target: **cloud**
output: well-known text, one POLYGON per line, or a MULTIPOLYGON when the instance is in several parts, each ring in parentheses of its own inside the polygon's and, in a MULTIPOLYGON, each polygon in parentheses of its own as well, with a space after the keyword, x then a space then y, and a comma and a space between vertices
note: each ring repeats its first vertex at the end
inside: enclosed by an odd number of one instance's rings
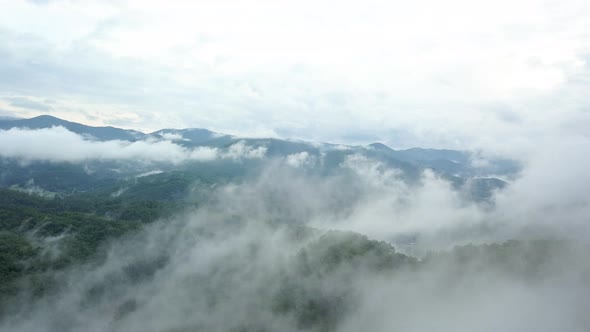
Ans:
POLYGON ((183 136, 181 134, 173 133, 164 133, 160 135, 163 139, 171 141, 177 141, 184 140, 183 136))
POLYGON ((10 98, 7 98, 7 101, 9 101, 9 105, 14 107, 30 109, 39 111, 48 112, 52 110, 51 106, 49 106, 44 103, 38 102, 27 98, 19 97, 14 97, 10 98))
MULTIPOLYGON (((356 4, 300 2, 280 8, 267 1, 256 1, 246 6, 226 3, 202 4, 174 0, 170 6, 128 0, 121 2, 56 2, 49 6, 25 6, 22 1, 8 2, 0 16, 1 86, 5 92, 29 98, 50 98, 66 109, 53 108, 65 115, 96 114, 95 123, 154 129, 154 122, 166 127, 200 127, 247 136, 260 132, 305 139, 358 144, 381 140, 395 147, 427 146, 431 147, 504 149, 533 142, 538 136, 554 129, 556 121, 574 117, 571 110, 585 107, 584 95, 588 74, 584 21, 590 9, 584 0, 550 5, 543 1, 527 0, 517 6, 506 0, 490 3, 455 0, 445 7, 432 0, 417 4, 375 1, 361 8, 356 4), (424 7, 432 8, 436 15, 423 12, 424 7), (500 136, 511 144, 497 144, 500 136)), ((23 110, 13 109, 21 115, 37 115, 23 110)))
POLYGON ((5 119, 17 119, 17 117, 15 117, 13 113, 0 109, 0 118, 5 119))
POLYGON ((227 158, 237 160, 244 158, 245 159, 259 159, 263 158, 266 154, 267 148, 263 146, 257 147, 253 147, 249 146, 243 141, 238 141, 230 146, 224 154, 223 153, 223 158, 227 158))
MULTIPOLYGON (((0 156, 19 160, 25 163, 35 161, 70 162, 75 163, 93 160, 168 163, 177 164, 189 161, 201 161, 226 160, 234 162, 242 160, 260 160, 266 174, 248 187, 227 187, 235 191, 232 199, 256 199, 244 205, 250 207, 249 215, 304 222, 320 228, 351 230, 400 245, 407 245, 413 241, 415 253, 438 246, 443 248, 456 243, 505 239, 528 232, 553 232, 566 233, 574 229, 587 229, 590 201, 584 199, 585 185, 589 180, 586 171, 590 161, 580 152, 590 148, 589 138, 582 136, 575 138, 549 138, 539 143, 539 151, 522 157, 527 161, 522 172, 509 180, 509 187, 495 193, 491 198, 492 205, 477 203, 469 199, 469 181, 459 189, 448 180, 425 170, 417 180, 411 180, 401 171, 369 158, 355 154, 348 157, 338 166, 323 177, 309 171, 321 166, 323 156, 313 156, 306 152, 288 155, 278 161, 266 157, 267 147, 249 145, 242 139, 224 148, 199 147, 185 148, 169 140, 150 140, 134 142, 113 141, 99 142, 85 139, 60 127, 39 130, 15 129, 0 131, 0 156)), ((486 161, 478 157, 473 161, 480 166, 485 165, 486 161)))
POLYGON ((337 192, 341 190, 356 192, 356 200, 346 203, 348 214, 317 215, 310 221, 311 225, 324 229, 352 230, 377 239, 388 241, 407 249, 411 241, 415 253, 434 248, 447 246, 465 241, 481 241, 488 237, 493 238, 496 234, 490 231, 484 234, 478 230, 486 219, 487 214, 482 206, 465 199, 459 191, 453 188, 451 183, 429 171, 425 171, 417 183, 411 183, 401 171, 390 168, 383 164, 354 154, 342 164, 343 170, 352 173, 354 181, 344 180, 338 184, 334 184, 328 192, 337 192))
POLYGON ((286 156, 285 161, 287 165, 291 166, 296 168, 309 165, 313 163, 314 161, 313 159, 308 152, 304 151, 299 153, 293 154, 286 156))
MULTIPOLYGON (((0 327, 16 331, 73 330, 229 330, 233 328, 299 331, 295 315, 277 315, 271 310, 273 295, 293 271, 302 248, 318 239, 294 242, 285 225, 313 226, 322 235, 329 229, 354 230, 395 244, 400 251, 421 255, 429 250, 464 244, 543 236, 561 236, 587 241, 590 211, 588 192, 590 157, 588 86, 590 41, 587 37, 588 1, 549 2, 537 0, 390 2, 299 1, 286 4, 269 1, 230 2, 148 1, 54 1, 49 7, 2 0, 0 15, 0 107, 13 114, 27 116, 49 111, 69 119, 130 127, 202 127, 244 136, 279 136, 355 144, 379 141, 397 148, 414 146, 482 149, 471 166, 486 166, 488 155, 509 155, 523 162, 524 170, 486 204, 473 203, 446 179, 426 170, 411 182, 400 171, 359 155, 350 156, 329 175, 304 172, 314 157, 303 151, 280 160, 267 159, 265 146, 250 146, 244 139, 224 148, 186 148, 174 143, 180 136, 134 142, 88 140, 62 128, 0 130, 0 156, 29 162, 38 160, 75 163, 90 160, 172 162, 253 159, 267 162, 258 177, 214 188, 200 208, 155 224, 130 238, 110 244, 104 261, 55 275, 68 286, 41 300, 0 327), (125 272, 160 260, 164 263, 145 279, 135 280, 125 272)), ((338 309, 350 298, 354 299, 336 331, 410 331, 588 331, 585 309, 589 307, 587 249, 559 254, 549 250, 555 259, 542 267, 544 279, 506 277, 487 259, 473 271, 455 261, 410 271, 397 270, 385 276, 349 267, 321 277, 296 278, 302 288, 285 288, 292 293, 318 295, 298 302, 338 309)), ((519 267, 527 256, 516 256, 519 267)))
POLYGON ((238 160, 243 159, 259 159, 265 157, 266 147, 250 147, 241 141, 231 145, 226 149, 222 149, 206 147, 185 148, 167 140, 151 140, 131 142, 114 140, 103 142, 88 140, 62 127, 53 127, 51 128, 34 130, 14 128, 0 131, 0 156, 17 159, 24 162, 37 161, 68 162, 79 162, 91 160, 155 162, 178 164, 187 161, 210 161, 220 159, 238 160))
POLYGON ((590 213, 590 200, 586 194, 587 188, 586 184, 590 182, 590 177, 587 170, 590 165, 590 158, 582 152, 590 149, 590 138, 582 136, 572 138, 550 138, 539 142, 540 148, 529 156, 525 170, 522 175, 504 192, 497 195, 497 201, 499 212, 498 219, 510 217, 511 222, 518 224, 526 224, 535 223, 541 226, 547 227, 554 231, 559 231, 573 236, 578 232, 584 234, 590 227, 588 220, 590 213))
MULTIPOLYGON (((357 331, 362 328, 373 331, 389 331, 394 327, 410 331, 553 331, 560 328, 578 332, 587 330, 588 322, 583 314, 588 303, 587 260, 588 219, 590 202, 586 197, 589 160, 582 152, 590 149, 590 138, 582 134, 574 137, 550 137, 538 142, 538 150, 524 157, 527 161, 521 174, 506 188, 496 193, 491 204, 479 204, 466 199, 447 179, 425 170, 418 179, 408 179, 402 171, 358 154, 350 155, 330 173, 308 172, 302 166, 312 157, 305 153, 292 154, 283 159, 264 158, 263 170, 238 181, 210 187, 200 205, 148 226, 140 232, 107 244, 103 260, 52 274, 64 286, 29 303, 25 299, 11 307, 11 320, 0 321, 0 328, 13 331, 76 330, 133 330, 155 331, 201 328, 205 330, 228 330, 240 328, 299 331, 309 315, 320 311, 322 319, 337 317, 329 329, 312 325, 309 330, 357 331), (323 266, 330 257, 344 257, 355 252, 329 246, 331 230, 354 231, 394 244, 398 252, 413 254, 423 259, 382 272, 365 268, 372 255, 330 270, 323 266), (457 244, 498 242, 513 238, 538 240, 545 237, 562 239, 572 245, 536 248, 525 245, 522 253, 511 244, 460 248, 457 255, 447 253, 425 254, 432 250, 451 250, 457 244), (293 312, 279 313, 281 295, 293 299, 293 312), (471 261, 467 253, 483 253, 487 248, 501 248, 471 261), (311 272, 299 271, 306 258, 311 272), (326 245, 326 257, 316 248, 326 245), (310 264, 316 259, 320 267, 310 264)), ((239 141, 223 149, 185 149, 166 139, 134 142, 92 142, 59 127, 39 130, 15 129, 0 132, 0 155, 27 160, 81 161, 91 159, 114 160, 153 160, 164 161, 263 158, 267 150, 239 141)), ((38 243, 45 251, 57 251, 61 236, 38 243)), ((344 236, 345 244, 355 243, 344 236)))
POLYGON ((25 0, 28 2, 37 5, 46 5, 52 2, 58 1, 60 0, 25 0))
MULTIPOLYGON (((491 247, 473 247, 456 255, 440 253, 420 261, 396 262, 393 268, 370 268, 373 255, 355 257, 365 246, 349 248, 358 238, 322 229, 304 229, 296 226, 322 217, 355 215, 370 208, 374 214, 364 216, 367 224, 373 223, 375 217, 390 218, 390 229, 400 222, 393 213, 406 214, 409 224, 421 217, 432 220, 435 228, 453 222, 449 211, 456 210, 455 216, 466 215, 447 182, 427 172, 415 187, 399 178, 400 172, 355 155, 342 165, 342 172, 329 177, 310 175, 276 161, 257 177, 217 187, 209 193, 206 203, 176 216, 147 226, 142 231, 109 244, 101 261, 72 268, 55 275, 63 286, 29 306, 24 300, 14 305, 12 319, 0 322, 0 328, 13 331, 85 330, 156 331, 195 329, 230 331, 242 329, 284 331, 390 331, 393 327, 409 331, 552 331, 563 329, 576 332, 587 330, 588 322, 584 315, 588 300, 586 247, 548 247, 539 248, 495 245, 501 250, 472 260, 469 255, 487 250, 491 247), (532 261, 542 261, 532 269, 527 268, 532 261)), ((370 249, 379 245, 374 242, 360 242, 370 249)), ((428 224, 413 229, 428 233, 428 224)))

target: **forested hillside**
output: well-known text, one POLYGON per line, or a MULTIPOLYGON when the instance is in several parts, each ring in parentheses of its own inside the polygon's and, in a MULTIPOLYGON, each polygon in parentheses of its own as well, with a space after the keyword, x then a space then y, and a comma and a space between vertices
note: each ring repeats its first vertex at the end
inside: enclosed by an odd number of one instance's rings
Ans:
MULTIPOLYGON (((212 319, 196 318, 182 330, 208 330, 220 327, 228 331, 266 331, 281 326, 299 330, 337 331, 365 305, 364 290, 357 284, 367 278, 402 287, 405 283, 416 296, 423 296, 415 287, 423 282, 425 287, 436 287, 435 292, 452 292, 466 283, 478 284, 490 276, 517 283, 540 284, 563 278, 569 273, 558 268, 570 264, 562 259, 576 259, 574 244, 564 239, 512 240, 500 243, 458 246, 451 250, 434 251, 423 257, 415 257, 397 252, 393 246, 385 242, 372 240, 358 233, 322 230, 303 226, 253 222, 237 216, 228 218, 211 215, 212 220, 196 223, 189 217, 172 217, 197 206, 166 200, 133 200, 96 195, 47 198, 3 188, 0 192, 0 281, 1 319, 5 320, 23 310, 36 310, 31 304, 68 298, 83 317, 91 308, 104 306, 101 326, 124 330, 141 326, 133 317, 140 317, 150 301, 138 291, 144 287, 158 287, 159 280, 183 276, 182 254, 176 251, 189 245, 204 251, 196 255, 207 265, 180 278, 169 292, 181 287, 188 293, 175 304, 187 310, 186 305, 206 306, 200 309, 213 314, 212 319), (247 318, 217 321, 218 310, 223 312, 236 305, 254 305, 256 312, 247 318), (236 302, 238 294, 254 297, 242 304, 236 302), (85 274, 84 270, 95 271, 97 278, 85 274), (272 316, 284 323, 267 321, 272 316)), ((82 328, 86 323, 67 318, 60 323, 48 321, 50 331, 60 326, 67 331, 82 328)), ((175 330, 162 326, 153 330, 175 330)), ((584 263, 585 274, 590 272, 584 263)))

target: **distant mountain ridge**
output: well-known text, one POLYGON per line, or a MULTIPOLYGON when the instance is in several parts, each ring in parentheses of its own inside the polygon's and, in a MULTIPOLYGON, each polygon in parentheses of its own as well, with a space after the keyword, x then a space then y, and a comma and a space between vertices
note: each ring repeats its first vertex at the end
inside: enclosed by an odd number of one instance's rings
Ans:
POLYGON ((359 154, 388 166, 403 170, 409 177, 416 177, 425 169, 432 169, 437 173, 448 178, 460 178, 491 177, 498 175, 513 174, 519 170, 519 165, 511 160, 499 159, 493 160, 482 167, 475 167, 472 163, 474 156, 472 152, 456 150, 413 148, 404 150, 395 150, 384 144, 376 142, 367 146, 360 146, 340 145, 325 143, 314 143, 287 139, 267 138, 244 138, 215 132, 205 129, 197 128, 175 129, 162 129, 149 133, 113 127, 95 127, 68 121, 48 115, 43 115, 28 119, 20 119, 0 120, 0 130, 7 130, 13 128, 22 128, 39 129, 60 126, 77 134, 103 141, 120 140, 135 142, 152 138, 169 140, 177 144, 188 148, 201 147, 228 149, 237 142, 252 148, 264 147, 267 157, 277 157, 281 158, 297 154, 305 154, 310 157, 323 160, 322 167, 327 170, 338 166, 350 155, 359 154))
POLYGON ((28 119, 6 120, 0 120, 0 129, 22 128, 37 129, 49 128, 57 126, 60 126, 65 128, 72 132, 82 135, 89 135, 100 140, 120 140, 135 141, 147 138, 145 134, 139 131, 122 129, 109 126, 105 127, 94 127, 64 120, 48 115, 42 115, 28 119))
MULTIPOLYGON (((39 129, 60 126, 80 135, 91 136, 100 140, 119 140, 136 141, 145 139, 149 137, 155 137, 168 139, 176 137, 178 142, 204 143, 216 139, 227 141, 234 138, 233 136, 200 128, 191 128, 177 129, 167 128, 158 130, 151 133, 145 133, 135 130, 125 129, 109 126, 98 127, 86 125, 61 119, 50 115, 42 115, 28 119, 12 118, 0 118, 0 130, 7 130, 13 128, 20 128, 39 129)), ((465 160, 464 151, 453 150, 413 148, 404 150, 395 150, 382 143, 377 142, 368 145, 367 148, 388 153, 395 152, 399 158, 410 161, 415 160, 424 160, 447 159, 451 156, 457 159, 465 160)), ((310 145, 309 142, 278 139, 274 138, 238 138, 241 140, 253 142, 262 141, 273 144, 279 144, 286 148, 290 146, 292 151, 294 146, 310 145)), ((325 146, 341 146, 350 148, 358 146, 351 146, 321 143, 325 146)))

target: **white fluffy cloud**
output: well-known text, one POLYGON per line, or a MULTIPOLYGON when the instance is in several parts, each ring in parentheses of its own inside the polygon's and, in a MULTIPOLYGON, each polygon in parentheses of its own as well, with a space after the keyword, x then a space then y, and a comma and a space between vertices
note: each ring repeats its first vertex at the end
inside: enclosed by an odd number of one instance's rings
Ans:
POLYGON ((588 185, 590 181, 590 158, 585 152, 590 150, 590 137, 579 136, 575 138, 563 139, 547 139, 539 142, 540 147, 528 157, 528 162, 522 176, 518 179, 506 190, 497 196, 499 214, 495 219, 510 218, 513 223, 525 224, 533 222, 559 229, 571 236, 585 234, 590 227, 589 219, 590 215, 590 197, 588 193, 588 185))
POLYGON ((304 151, 299 153, 291 154, 285 157, 285 161, 287 165, 297 168, 303 166, 309 165, 313 163, 314 162, 313 157, 309 155, 309 153, 304 151))
POLYGON ((208 147, 185 148, 168 140, 151 140, 131 142, 115 140, 109 141, 95 141, 89 140, 62 127, 52 127, 52 128, 32 130, 15 128, 8 130, 0 130, 0 157, 14 158, 25 162, 32 161, 79 162, 87 160, 114 160, 160 162, 177 164, 186 161, 210 161, 218 159, 230 159, 234 160, 247 159, 259 159, 265 157, 266 147, 251 147, 240 141, 225 149, 212 148, 208 147))
POLYGON ((249 146, 243 141, 239 141, 236 143, 232 144, 222 156, 224 158, 228 158, 238 160, 243 158, 246 159, 258 159, 262 158, 266 155, 267 147, 253 147, 249 146))

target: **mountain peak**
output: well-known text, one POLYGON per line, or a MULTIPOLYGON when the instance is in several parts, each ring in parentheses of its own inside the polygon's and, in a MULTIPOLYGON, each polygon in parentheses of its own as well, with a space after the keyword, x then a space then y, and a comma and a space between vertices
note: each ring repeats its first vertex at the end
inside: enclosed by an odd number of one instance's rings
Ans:
POLYGON ((382 143, 377 142, 371 144, 367 146, 371 148, 372 148, 378 151, 395 151, 386 145, 382 143))
POLYGON ((44 114, 29 119, 29 120, 40 119, 49 119, 53 120, 66 121, 61 119, 50 115, 44 114))
POLYGON ((45 126, 62 125, 70 123, 69 121, 55 117, 56 116, 46 115, 42 115, 27 119, 21 119, 21 121, 30 123, 31 125, 36 126, 45 126))

